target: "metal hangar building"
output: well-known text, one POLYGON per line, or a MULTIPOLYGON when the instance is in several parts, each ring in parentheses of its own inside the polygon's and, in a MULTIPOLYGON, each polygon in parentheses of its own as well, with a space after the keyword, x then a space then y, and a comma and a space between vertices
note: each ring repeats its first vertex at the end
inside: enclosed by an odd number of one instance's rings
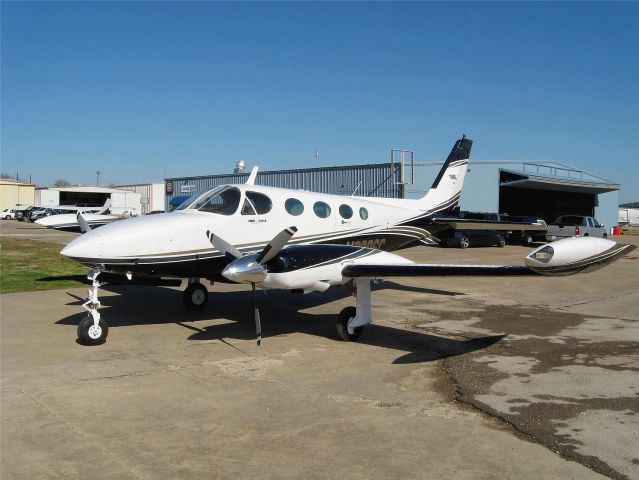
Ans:
MULTIPOLYGON (((618 223, 618 192, 621 186, 613 181, 558 162, 550 161, 474 161, 471 157, 460 201, 461 210, 536 216, 550 223, 562 214, 576 214, 594 216, 609 229, 618 223)), ((262 185, 315 191, 329 194, 402 198, 417 198, 423 195, 430 187, 444 162, 415 162, 412 152, 394 150, 401 153, 398 161, 394 161, 395 155, 391 154, 391 162, 381 163, 270 171, 259 171, 255 184, 262 185)), ((183 200, 190 196, 218 185, 243 183, 248 179, 249 172, 239 172, 234 173, 202 176, 167 178, 165 182, 166 198, 165 210, 169 211, 183 200)))

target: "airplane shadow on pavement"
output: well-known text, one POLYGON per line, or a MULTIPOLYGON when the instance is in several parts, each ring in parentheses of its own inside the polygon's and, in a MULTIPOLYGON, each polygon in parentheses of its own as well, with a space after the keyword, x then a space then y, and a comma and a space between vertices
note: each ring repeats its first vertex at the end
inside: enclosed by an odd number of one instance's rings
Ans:
MULTIPOLYGON (((189 311, 182 305, 182 292, 178 290, 153 287, 113 285, 102 288, 120 295, 101 296, 103 317, 111 327, 173 323, 192 331, 189 340, 202 341, 233 339, 250 340, 255 338, 252 295, 250 290, 218 292, 210 292, 208 305, 201 311, 189 311), (225 321, 200 327, 194 322, 224 320, 225 321)), ((305 295, 297 295, 280 291, 270 291, 266 294, 258 294, 258 301, 261 317, 263 342, 267 342, 269 337, 285 336, 295 332, 337 340, 335 325, 338 313, 346 305, 335 305, 335 314, 307 313, 308 309, 350 297, 349 290, 335 288, 323 293, 312 293, 305 295)), ((367 326, 357 343, 408 352, 392 362, 398 364, 426 362, 459 355, 486 348, 500 341, 505 335, 485 336, 467 340, 457 340, 374 323, 375 317, 372 325, 367 326)), ((393 284, 393 288, 439 295, 462 295, 457 292, 434 290, 393 284)), ((83 310, 55 322, 61 325, 76 325, 87 314, 83 310)), ((67 305, 81 305, 84 300, 77 295, 67 292, 74 300, 67 305)), ((385 288, 382 284, 374 286, 374 291, 385 288)), ((354 299, 348 303, 354 305, 354 299)))

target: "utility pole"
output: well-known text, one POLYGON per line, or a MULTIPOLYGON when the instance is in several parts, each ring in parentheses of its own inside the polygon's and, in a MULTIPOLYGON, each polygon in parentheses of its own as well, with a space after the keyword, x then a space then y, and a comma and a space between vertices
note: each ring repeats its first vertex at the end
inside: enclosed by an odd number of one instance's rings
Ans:
POLYGON ((96 186, 99 186, 99 181, 100 175, 102 172, 101 173, 98 169, 96 172, 96 186))

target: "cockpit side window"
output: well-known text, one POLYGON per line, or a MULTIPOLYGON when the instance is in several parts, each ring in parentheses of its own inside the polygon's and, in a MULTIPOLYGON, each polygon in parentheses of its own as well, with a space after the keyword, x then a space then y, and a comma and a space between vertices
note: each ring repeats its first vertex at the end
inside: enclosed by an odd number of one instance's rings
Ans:
POLYGON ((210 193, 199 198, 190 208, 205 212, 214 213, 228 216, 233 214, 237 211, 239 204, 241 195, 239 189, 232 187, 227 187, 220 190, 216 189, 212 190, 210 193))
POLYGON ((255 210, 252 204, 248 198, 246 198, 243 205, 241 213, 243 215, 256 215, 256 214, 255 210))
POLYGON ((264 194, 250 191, 247 191, 246 194, 247 199, 249 199, 253 206, 257 214, 265 214, 269 212, 272 207, 272 203, 270 198, 264 194))

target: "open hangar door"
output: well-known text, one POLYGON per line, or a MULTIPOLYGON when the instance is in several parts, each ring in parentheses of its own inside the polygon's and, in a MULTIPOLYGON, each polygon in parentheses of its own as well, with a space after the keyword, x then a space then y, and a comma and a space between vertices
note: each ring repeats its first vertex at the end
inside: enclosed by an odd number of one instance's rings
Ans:
POLYGON ((536 175, 506 170, 500 170, 499 199, 499 212, 514 215, 529 215, 544 219, 548 223, 554 222, 560 215, 571 214, 591 216, 595 216, 595 209, 598 205, 598 194, 616 190, 620 187, 616 184, 587 181, 573 178, 536 175))
POLYGON ((111 193, 98 192, 76 191, 60 191, 60 196, 59 205, 70 205, 92 207, 98 207, 103 205, 107 199, 111 197, 111 193))

